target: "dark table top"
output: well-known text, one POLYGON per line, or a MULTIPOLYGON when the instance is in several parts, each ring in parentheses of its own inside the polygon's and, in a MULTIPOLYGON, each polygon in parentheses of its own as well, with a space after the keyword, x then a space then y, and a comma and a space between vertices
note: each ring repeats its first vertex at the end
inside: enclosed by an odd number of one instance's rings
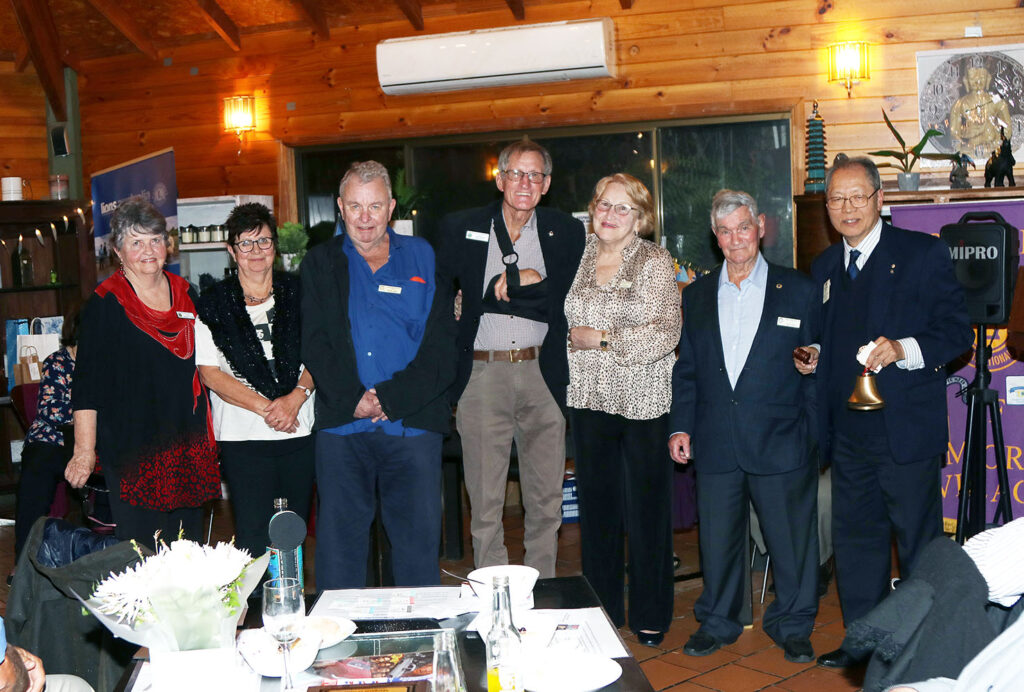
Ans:
MULTIPOLYGON (((569 609, 599 607, 600 601, 584 576, 539 579, 533 591, 535 609, 569 609)), ((458 636, 461 661, 469 692, 486 692, 485 643, 476 633, 463 631, 458 636)), ((622 675, 617 681, 603 688, 601 692, 654 692, 634 656, 616 659, 622 668, 622 675)), ((130 690, 142 661, 130 666, 116 688, 115 692, 130 690)), ((262 627, 260 610, 251 606, 244 623, 246 627, 262 627)), ((306 597, 310 607, 315 603, 319 595, 306 597)), ((436 627, 436 621, 423 620, 424 627, 436 627)), ((366 627, 361 627, 361 631, 367 631, 366 627)), ((371 631, 379 631, 377 627, 371 631)))

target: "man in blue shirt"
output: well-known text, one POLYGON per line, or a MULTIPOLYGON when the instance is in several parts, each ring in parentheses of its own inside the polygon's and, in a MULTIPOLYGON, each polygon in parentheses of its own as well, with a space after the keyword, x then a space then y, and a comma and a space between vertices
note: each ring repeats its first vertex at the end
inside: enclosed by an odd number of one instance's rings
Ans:
POLYGON ((815 385, 793 368, 793 349, 812 341, 817 331, 819 295, 812 280, 799 272, 767 263, 758 248, 766 229, 755 200, 745 192, 722 190, 714 197, 711 214, 712 228, 726 263, 690 286, 683 293, 684 321, 677 362, 674 368, 669 448, 675 462, 694 461, 697 476, 701 558, 705 586, 693 609, 701 625, 684 646, 683 653, 703 657, 736 640, 743 630, 739 613, 745 598, 744 560, 748 559, 748 508, 752 502, 760 517, 775 576, 776 597, 763 614, 763 627, 791 662, 813 661, 813 649, 809 639, 817 609, 816 458, 813 451, 815 385))
POLYGON ((434 254, 426 240, 398 235, 387 226, 395 205, 386 168, 375 161, 354 163, 341 181, 339 207, 347 232, 311 249, 302 263, 302 360, 317 382, 316 417, 316 467, 319 502, 316 557, 316 582, 319 589, 358 588, 365 586, 369 529, 376 512, 376 497, 379 492, 382 521, 391 544, 395 585, 401 586, 438 584, 441 517, 441 443, 450 421, 450 408, 444 395, 455 376, 454 318, 445 291, 436 290, 434 254))

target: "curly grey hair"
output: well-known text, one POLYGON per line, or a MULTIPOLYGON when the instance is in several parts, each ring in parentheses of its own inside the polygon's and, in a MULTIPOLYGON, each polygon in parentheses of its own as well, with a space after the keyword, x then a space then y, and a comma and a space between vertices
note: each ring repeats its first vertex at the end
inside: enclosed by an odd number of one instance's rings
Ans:
POLYGON ((339 186, 339 197, 344 197, 345 188, 349 181, 355 179, 364 184, 368 183, 376 179, 381 179, 386 187, 388 199, 392 199, 392 188, 390 178, 387 170, 385 166, 377 161, 370 160, 361 162, 353 162, 341 180, 339 186))
POLYGON ((111 242, 118 251, 122 250, 125 237, 129 232, 144 236, 161 235, 166 243, 170 241, 165 218, 155 206, 141 196, 134 196, 120 203, 110 220, 111 236, 111 242))

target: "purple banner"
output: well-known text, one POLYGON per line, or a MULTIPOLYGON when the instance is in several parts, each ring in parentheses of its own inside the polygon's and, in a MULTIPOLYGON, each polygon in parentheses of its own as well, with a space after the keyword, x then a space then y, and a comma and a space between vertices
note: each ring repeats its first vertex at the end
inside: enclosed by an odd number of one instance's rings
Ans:
MULTIPOLYGON (((1006 329, 988 329, 987 335, 992 351, 989 364, 992 379, 990 387, 996 391, 999 399, 1011 496, 1011 510, 1014 517, 1024 516, 1024 459, 1021 454, 1024 442, 1024 355, 1008 348, 1006 329)), ((957 501, 964 453, 967 412, 966 402, 959 396, 961 389, 973 382, 975 375, 974 349, 969 362, 950 374, 947 383, 948 417, 950 438, 941 480, 945 531, 952 533, 956 530, 957 501)), ((892 206, 892 225, 937 235, 944 225, 958 222, 964 213, 982 211, 997 212, 1020 233, 1024 226, 1024 201, 986 201, 958 203, 892 206)), ((990 421, 986 429, 987 450, 987 494, 988 504, 987 521, 991 522, 995 512, 998 486, 990 421)))

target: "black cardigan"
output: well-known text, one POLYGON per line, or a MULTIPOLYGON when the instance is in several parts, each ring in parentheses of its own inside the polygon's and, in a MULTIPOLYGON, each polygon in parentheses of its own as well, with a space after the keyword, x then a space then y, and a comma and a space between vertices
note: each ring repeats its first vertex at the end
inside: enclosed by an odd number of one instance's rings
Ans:
MULTIPOLYGON (((355 409, 365 390, 359 378, 349 319, 349 284, 348 259, 343 250, 344 235, 336 237, 309 250, 301 265, 302 295, 302 360, 313 376, 317 389, 314 430, 321 430, 351 423, 355 409)), ((443 433, 449 431, 451 411, 445 395, 455 376, 455 328, 451 296, 438 282, 423 338, 416 356, 404 369, 395 373, 390 380, 378 383, 375 387, 384 413, 393 421, 402 420, 406 426, 443 433)))
MULTIPOLYGON (((472 366, 472 354, 483 306, 482 300, 488 243, 467 239, 467 231, 489 234, 493 216, 500 206, 500 201, 487 206, 454 212, 441 221, 441 248, 438 254, 439 289, 442 281, 448 291, 463 288, 462 313, 458 326, 458 374, 449 394, 453 402, 457 402, 468 382, 472 366)), ((585 232, 582 223, 566 213, 546 207, 536 207, 537 225, 541 249, 549 282, 548 331, 542 345, 539 365, 546 384, 557 402, 564 408, 569 377, 566 348, 567 324, 564 312, 565 299, 579 266, 584 247, 585 232)))

